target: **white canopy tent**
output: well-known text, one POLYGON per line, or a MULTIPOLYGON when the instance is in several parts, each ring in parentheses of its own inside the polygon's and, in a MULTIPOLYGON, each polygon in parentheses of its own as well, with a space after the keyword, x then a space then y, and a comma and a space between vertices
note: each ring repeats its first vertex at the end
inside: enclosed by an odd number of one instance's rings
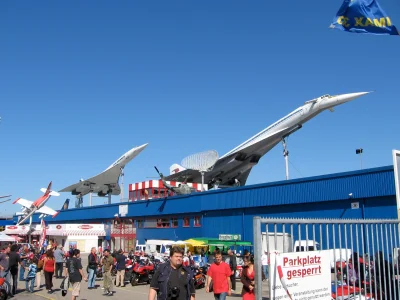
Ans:
POLYGON ((0 242, 14 242, 16 241, 15 238, 12 237, 2 233, 0 233, 0 242))

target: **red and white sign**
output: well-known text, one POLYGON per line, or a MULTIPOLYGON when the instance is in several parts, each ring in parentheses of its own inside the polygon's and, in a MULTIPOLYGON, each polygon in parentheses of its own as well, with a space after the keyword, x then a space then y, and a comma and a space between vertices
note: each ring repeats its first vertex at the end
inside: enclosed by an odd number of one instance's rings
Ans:
POLYGON ((66 224, 66 229, 64 235, 71 236, 90 235, 105 236, 106 234, 104 228, 104 224, 66 224))
MULTIPOLYGON (((65 225, 63 224, 59 224, 53 225, 55 224, 51 224, 46 226, 46 235, 49 236, 63 236, 65 231, 65 225)), ((42 226, 40 223, 33 228, 34 229, 31 233, 31 235, 41 235, 42 233, 42 226)))
POLYGON ((4 231, 3 232, 4 234, 21 235, 27 235, 29 231, 30 228, 28 226, 14 225, 9 225, 7 226, 6 226, 4 231))
POLYGON ((331 300, 331 279, 330 256, 328 249, 323 251, 297 252, 274 254, 276 253, 270 253, 270 289, 271 293, 270 295, 272 299, 298 299, 302 295, 312 295, 314 298, 331 300))
POLYGON ((78 226, 78 228, 85 230, 91 229, 94 227, 90 225, 85 225, 87 224, 78 226))

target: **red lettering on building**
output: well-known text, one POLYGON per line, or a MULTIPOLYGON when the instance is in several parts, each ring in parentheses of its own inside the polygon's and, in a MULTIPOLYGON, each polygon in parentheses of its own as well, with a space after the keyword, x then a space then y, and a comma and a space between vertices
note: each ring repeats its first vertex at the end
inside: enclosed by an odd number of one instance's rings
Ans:
POLYGON ((81 225, 77 227, 84 230, 85 230, 93 228, 93 226, 89 225, 81 225))

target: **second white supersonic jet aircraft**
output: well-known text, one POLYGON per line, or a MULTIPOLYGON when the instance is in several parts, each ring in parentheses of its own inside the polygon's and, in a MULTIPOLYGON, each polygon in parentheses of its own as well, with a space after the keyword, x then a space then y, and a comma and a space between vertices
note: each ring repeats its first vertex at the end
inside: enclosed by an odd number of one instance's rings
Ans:
MULTIPOLYGON (((370 92, 359 92, 332 96, 326 95, 307 101, 303 105, 271 125, 219 158, 215 164, 205 173, 204 182, 209 185, 209 189, 215 185, 226 186, 234 186, 245 185, 247 179, 253 166, 257 164, 261 157, 282 141, 285 144, 285 138, 302 127, 302 125, 323 111, 328 109, 332 112, 334 107, 345 103, 367 94, 370 92)), ((163 178, 168 181, 174 181, 201 182, 201 175, 199 171, 184 168, 177 164, 173 164, 170 169, 170 175, 163 178)))

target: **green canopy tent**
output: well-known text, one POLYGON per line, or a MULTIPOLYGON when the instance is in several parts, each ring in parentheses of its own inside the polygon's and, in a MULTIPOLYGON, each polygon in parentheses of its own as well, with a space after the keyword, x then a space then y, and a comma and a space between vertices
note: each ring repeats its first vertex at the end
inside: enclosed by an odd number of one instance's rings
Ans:
POLYGON ((232 246, 234 250, 236 250, 240 247, 241 248, 248 247, 252 247, 252 246, 251 242, 246 241, 230 240, 220 240, 217 238, 211 238, 203 237, 201 238, 190 238, 193 240, 203 242, 204 244, 209 246, 209 250, 211 254, 214 251, 216 247, 220 248, 223 252, 227 252, 232 246))

